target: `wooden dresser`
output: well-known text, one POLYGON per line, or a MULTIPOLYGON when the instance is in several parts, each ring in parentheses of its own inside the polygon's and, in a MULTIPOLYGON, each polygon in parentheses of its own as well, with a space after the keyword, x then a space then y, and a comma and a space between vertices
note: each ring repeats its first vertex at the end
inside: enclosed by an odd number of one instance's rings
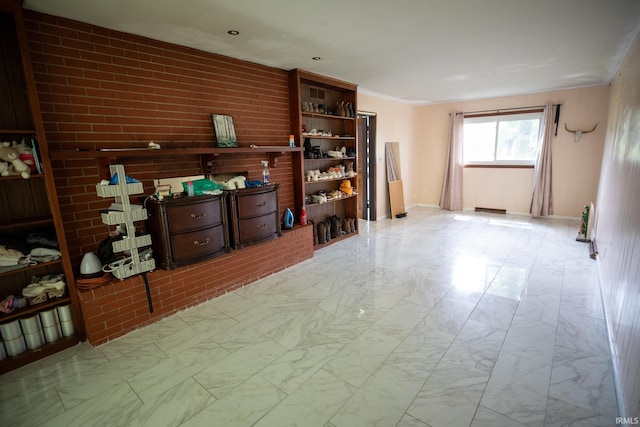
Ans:
POLYGON ((212 258, 230 251, 227 217, 226 194, 215 196, 204 196, 186 197, 175 199, 167 199, 160 201, 153 199, 147 200, 147 208, 149 215, 147 223, 148 230, 153 236, 153 246, 154 256, 159 267, 166 269, 173 269, 178 266, 190 264, 212 258))
POLYGON ((229 196, 231 227, 231 241, 234 248, 240 248, 244 246, 267 241, 282 235, 279 214, 279 203, 278 192, 279 184, 274 184, 269 186, 236 190, 230 192, 229 196))

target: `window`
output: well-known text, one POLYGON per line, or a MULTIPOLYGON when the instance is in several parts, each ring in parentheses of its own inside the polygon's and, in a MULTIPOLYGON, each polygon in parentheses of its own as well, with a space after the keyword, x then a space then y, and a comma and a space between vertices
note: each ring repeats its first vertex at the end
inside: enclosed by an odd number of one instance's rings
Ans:
POLYGON ((463 134, 464 138, 463 147, 463 161, 465 165, 534 165, 536 159, 539 137, 539 129, 542 117, 542 111, 503 115, 489 115, 465 117, 463 134))

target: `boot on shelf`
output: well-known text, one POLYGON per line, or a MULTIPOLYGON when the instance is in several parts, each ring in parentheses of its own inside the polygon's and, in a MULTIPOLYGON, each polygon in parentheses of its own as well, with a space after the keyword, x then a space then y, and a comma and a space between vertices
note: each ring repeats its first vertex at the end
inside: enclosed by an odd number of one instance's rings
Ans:
POLYGON ((352 231, 351 230, 350 223, 348 218, 346 218, 342 220, 342 230, 347 234, 351 234, 352 231))
POLYGON ((347 102, 345 105, 345 116, 350 117, 355 117, 354 111, 353 109, 353 105, 351 102, 347 102))
POLYGON ((330 242, 332 238, 331 233, 331 221, 328 219, 324 221, 325 229, 325 242, 328 243, 330 242))
POLYGON ((330 217, 331 227, 331 237, 333 238, 337 238, 342 236, 342 219, 335 215, 330 217))
POLYGON ((313 234, 313 245, 316 246, 318 245, 318 232, 316 224, 316 221, 312 219, 308 219, 307 223, 312 226, 313 234))
POLYGON ((327 243, 326 236, 326 226, 325 222, 321 221, 319 221, 317 225, 317 240, 318 244, 323 244, 327 243))

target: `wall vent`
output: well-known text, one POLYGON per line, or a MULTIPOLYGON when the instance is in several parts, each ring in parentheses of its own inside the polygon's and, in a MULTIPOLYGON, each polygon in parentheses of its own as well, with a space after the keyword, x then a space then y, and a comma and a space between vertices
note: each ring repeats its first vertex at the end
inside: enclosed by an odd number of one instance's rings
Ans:
POLYGON ((504 209, 485 208, 483 207, 475 207, 475 212, 493 213, 496 214, 506 214, 506 210, 504 209))

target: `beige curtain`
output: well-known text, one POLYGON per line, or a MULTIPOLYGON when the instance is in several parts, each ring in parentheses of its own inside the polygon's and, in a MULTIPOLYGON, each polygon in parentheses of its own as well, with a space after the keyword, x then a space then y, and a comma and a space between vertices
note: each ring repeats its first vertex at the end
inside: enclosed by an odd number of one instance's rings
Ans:
POLYGON ((464 113, 451 113, 451 123, 449 139, 449 145, 442 190, 439 206, 444 209, 452 210, 461 210, 463 206, 463 135, 464 113))
POLYGON ((530 211, 531 215, 535 217, 553 215, 552 190, 552 148, 551 144, 553 135, 554 113, 554 107, 551 103, 547 103, 544 108, 543 117, 539 134, 540 138, 534 172, 533 193, 530 211))

